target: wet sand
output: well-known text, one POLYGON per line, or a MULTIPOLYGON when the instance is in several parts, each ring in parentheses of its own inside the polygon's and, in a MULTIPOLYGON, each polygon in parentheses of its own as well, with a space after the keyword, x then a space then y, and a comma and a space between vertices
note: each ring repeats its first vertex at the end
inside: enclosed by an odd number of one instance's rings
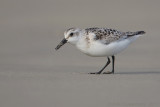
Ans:
MULTIPOLYGON (((0 1, 0 12, 1 16, 0 21, 0 96, 0 107, 46 107, 50 106, 55 107, 133 107, 159 107, 160 105, 159 98, 160 100, 160 59, 159 55, 160 53, 159 42, 160 38, 159 33, 160 26, 159 1, 147 1, 143 0, 130 2, 125 0, 115 2, 110 0, 106 1, 73 1, 71 0, 62 2, 58 0, 47 0, 43 1, 33 0, 26 1, 20 0, 15 1, 7 0, 5 1, 0 1), (94 75, 87 74, 90 72, 98 71, 106 63, 106 58, 90 57, 83 54, 70 44, 67 44, 57 51, 53 50, 56 46, 63 38, 63 32, 70 27, 78 27, 82 28, 91 27, 104 27, 115 28, 124 31, 135 31, 142 30, 147 31, 145 35, 139 38, 124 51, 116 56, 115 69, 115 74, 107 75, 108 74, 94 75)), ((106 71, 110 70, 112 66, 109 66, 106 71)))
POLYGON ((1 96, 1 106, 4 107, 12 106, 17 107, 39 106, 40 107, 48 106, 61 107, 72 107, 76 106, 79 107, 83 106, 92 107, 102 106, 103 107, 107 106, 112 107, 149 107, 153 106, 158 107, 160 98, 159 93, 160 88, 159 83, 160 72, 155 71, 145 72, 147 71, 133 72, 120 72, 113 75, 90 75, 86 73, 78 71, 72 68, 72 71, 54 71, 44 70, 40 71, 40 70, 25 71, 19 70, 21 71, 10 71, 0 72, 1 96))

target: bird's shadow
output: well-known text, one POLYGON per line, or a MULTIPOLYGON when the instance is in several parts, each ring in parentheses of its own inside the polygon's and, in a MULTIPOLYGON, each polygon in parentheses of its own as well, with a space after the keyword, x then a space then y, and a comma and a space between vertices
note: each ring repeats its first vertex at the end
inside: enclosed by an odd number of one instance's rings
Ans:
POLYGON ((125 71, 126 72, 121 71, 123 72, 117 72, 114 74, 128 74, 128 75, 132 74, 139 75, 144 74, 142 75, 147 74, 160 74, 160 71, 138 71, 132 72, 134 71, 131 72, 127 71, 129 72, 125 71))

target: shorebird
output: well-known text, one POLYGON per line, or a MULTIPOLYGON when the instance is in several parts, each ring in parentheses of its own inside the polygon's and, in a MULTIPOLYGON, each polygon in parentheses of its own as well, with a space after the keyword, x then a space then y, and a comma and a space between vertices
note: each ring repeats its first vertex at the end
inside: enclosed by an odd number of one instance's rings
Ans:
POLYGON ((112 59, 112 71, 106 72, 103 73, 106 74, 112 74, 114 73, 114 69, 115 55, 119 53, 128 47, 128 45, 134 41, 139 37, 145 33, 144 31, 128 32, 122 32, 114 29, 106 28, 99 28, 96 27, 92 28, 81 29, 77 28, 70 28, 64 32, 64 39, 59 43, 55 49, 57 50, 66 43, 69 43, 76 46, 80 51, 87 55, 95 57, 107 57, 108 60, 107 61, 105 65, 100 71, 96 72, 92 72, 89 74, 101 74, 104 69, 110 64, 110 56, 112 59))

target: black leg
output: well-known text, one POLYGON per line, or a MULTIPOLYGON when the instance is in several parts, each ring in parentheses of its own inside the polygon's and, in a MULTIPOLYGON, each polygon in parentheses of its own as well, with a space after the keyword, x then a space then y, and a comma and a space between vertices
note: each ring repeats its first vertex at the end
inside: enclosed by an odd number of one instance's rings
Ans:
POLYGON ((115 56, 112 56, 112 72, 114 75, 114 68, 115 56))
POLYGON ((114 68, 115 56, 112 56, 112 72, 105 72, 102 74, 114 74, 114 68))
POLYGON ((101 74, 102 71, 110 64, 110 60, 109 57, 107 57, 108 59, 107 63, 105 65, 99 72, 94 72, 89 74, 101 74))

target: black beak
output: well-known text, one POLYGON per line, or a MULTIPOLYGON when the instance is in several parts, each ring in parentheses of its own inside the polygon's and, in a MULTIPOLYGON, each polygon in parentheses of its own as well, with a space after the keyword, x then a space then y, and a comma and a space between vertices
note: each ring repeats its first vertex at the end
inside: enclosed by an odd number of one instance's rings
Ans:
POLYGON ((67 43, 67 40, 65 38, 57 45, 58 46, 54 49, 57 50, 66 43, 67 43))

